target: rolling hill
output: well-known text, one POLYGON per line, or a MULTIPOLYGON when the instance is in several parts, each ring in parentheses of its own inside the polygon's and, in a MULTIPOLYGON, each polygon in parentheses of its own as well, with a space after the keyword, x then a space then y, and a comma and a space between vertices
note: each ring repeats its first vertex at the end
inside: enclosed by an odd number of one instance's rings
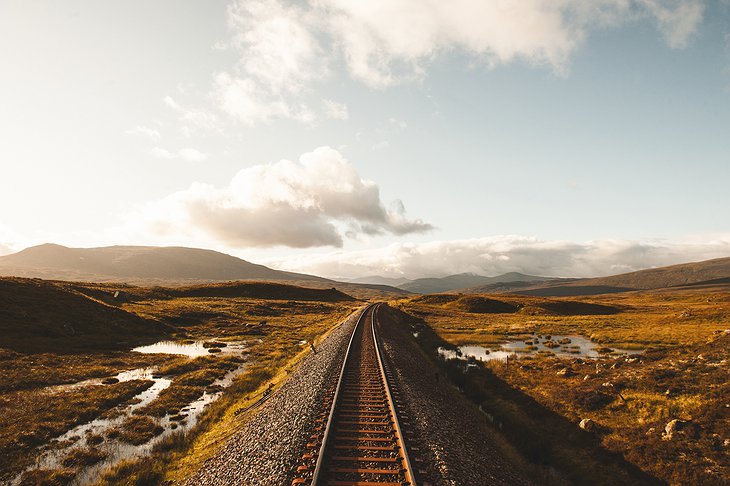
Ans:
POLYGON ((299 281, 303 280, 328 282, 327 279, 315 276, 275 270, 262 265, 258 265, 229 255, 210 250, 179 247, 116 246, 96 248, 71 248, 54 244, 45 244, 26 249, 17 253, 0 257, 0 275, 76 281, 123 281, 140 283, 163 282, 205 282, 239 280, 276 280, 299 281))
POLYGON ((129 349, 131 342, 152 342, 166 336, 170 330, 162 323, 142 317, 105 303, 62 283, 20 278, 0 278, 0 347, 22 352, 53 352, 62 353, 93 349, 129 349))
POLYGON ((646 290, 667 288, 692 285, 701 285, 714 283, 719 284, 726 282, 730 275, 730 257, 643 270, 611 276, 595 278, 579 279, 567 283, 559 282, 548 282, 544 284, 513 291, 520 294, 539 296, 565 296, 592 295, 639 290, 646 290))

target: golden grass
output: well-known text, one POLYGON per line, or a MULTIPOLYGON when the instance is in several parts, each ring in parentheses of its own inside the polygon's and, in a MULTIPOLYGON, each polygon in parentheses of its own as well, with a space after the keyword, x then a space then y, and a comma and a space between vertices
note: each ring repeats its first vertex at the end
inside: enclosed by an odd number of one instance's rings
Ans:
MULTIPOLYGON (((141 478, 152 478, 159 483, 163 478, 182 482, 199 470, 206 459, 213 456, 225 442, 244 426, 248 414, 235 413, 250 406, 270 385, 279 386, 300 360, 310 352, 308 346, 300 346, 300 340, 319 342, 362 303, 334 303, 276 301, 272 302, 249 299, 216 299, 183 297, 170 300, 146 301, 125 304, 126 309, 144 314, 148 317, 177 324, 180 331, 178 337, 232 341, 246 340, 249 345, 246 371, 238 377, 221 398, 206 409, 189 435, 163 441, 151 456, 135 461, 126 461, 106 474, 100 484, 133 484, 141 478)), ((178 359, 160 370, 175 375, 171 386, 162 392, 158 400, 138 412, 158 416, 176 411, 185 400, 177 400, 176 395, 190 393, 187 399, 202 391, 203 386, 222 369, 215 366, 231 362, 235 358, 211 356, 192 360, 178 359)))
MULTIPOLYGON (((238 380, 238 393, 230 394, 228 400, 215 403, 209 413, 210 417, 215 416, 207 428, 192 441, 186 451, 174 455, 171 467, 167 468, 166 480, 182 481, 197 472, 207 459, 214 456, 219 449, 245 425, 247 417, 253 410, 247 414, 237 414, 241 410, 245 410, 258 399, 262 392, 272 384, 275 390, 288 376, 291 371, 310 351, 306 348, 301 348, 297 351, 283 356, 278 352, 271 354, 269 364, 261 363, 251 369, 238 380)), ((346 313, 342 313, 320 321, 317 327, 309 331, 318 337, 313 342, 319 342, 327 337, 352 309, 348 309, 346 313)))
MULTIPOLYGON (((0 482, 31 463, 37 452, 35 447, 68 430, 75 425, 96 418, 151 384, 134 381, 105 386, 93 385, 50 391, 47 386, 79 382, 86 379, 108 377, 129 369, 156 366, 161 374, 173 375, 172 385, 161 392, 160 396, 112 434, 127 434, 126 439, 138 444, 156 429, 150 424, 167 413, 175 413, 190 401, 200 396, 213 381, 245 363, 246 369, 220 399, 207 409, 191 435, 162 441, 154 455, 139 462, 146 465, 136 468, 134 460, 119 467, 128 477, 143 477, 153 469, 163 476, 170 465, 170 456, 181 457, 198 434, 216 428, 215 422, 230 408, 238 408, 258 387, 282 371, 296 355, 308 352, 298 343, 303 340, 311 341, 329 330, 362 303, 355 301, 324 302, 205 296, 175 296, 161 288, 124 287, 129 299, 122 301, 111 298, 110 290, 119 286, 5 279, 0 302, 17 298, 13 292, 20 292, 29 305, 41 302, 38 312, 27 312, 22 305, 12 305, 4 310, 13 319, 22 319, 27 329, 52 329, 65 321, 65 302, 79 302, 83 304, 75 315, 89 317, 98 328, 93 333, 75 334, 71 328, 58 342, 43 338, 36 344, 33 331, 3 343, 18 349, 0 349, 0 406, 9 412, 0 419, 0 482), (164 338, 213 341, 220 343, 247 341, 247 354, 243 356, 215 354, 196 359, 158 354, 142 354, 118 351, 164 338), (92 314, 98 310, 101 316, 112 316, 125 325, 110 332, 92 314), (56 344, 76 341, 78 345, 72 353, 56 344), (147 330, 144 323, 156 323, 147 330)), ((38 482, 61 482, 76 470, 77 466, 53 471, 32 472, 38 482)), ((319 292, 329 299, 335 292, 319 292)), ((308 298, 319 294, 308 291, 308 298)), ((81 461, 81 456, 68 461, 81 461)))
POLYGON ((715 292, 708 295, 691 292, 634 292, 587 297, 557 298, 552 299, 509 295, 490 295, 489 297, 506 303, 520 306, 521 310, 514 313, 487 314, 466 312, 455 307, 451 304, 431 304, 419 302, 419 298, 394 301, 394 305, 415 316, 427 317, 428 321, 442 338, 454 344, 480 344, 488 347, 520 333, 538 332, 544 334, 581 334, 597 342, 628 349, 692 344, 705 340, 716 330, 726 328, 730 319, 730 292, 715 292), (617 309, 616 314, 598 315, 558 315, 542 306, 555 303, 575 302, 603 306, 617 309))
POLYGON ((36 447, 65 432, 74 426, 95 418, 105 411, 127 400, 152 385, 151 381, 134 380, 112 385, 97 385, 55 394, 42 395, 32 392, 19 392, 3 395, 0 401, 4 413, 0 414, 0 471, 6 474, 19 471, 30 463, 31 457, 36 447))
MULTIPOLYGON (((532 443, 545 443, 541 450, 533 450, 530 443, 520 444, 520 434, 511 438, 527 456, 539 459, 547 457, 575 478, 591 479, 592 459, 575 448, 581 439, 574 434, 581 419, 589 418, 599 424, 599 430, 593 434, 602 451, 622 454, 630 465, 671 484, 722 484, 730 475, 723 439, 730 436, 730 423, 727 419, 726 407, 730 386, 727 379, 727 363, 730 359, 730 337, 720 330, 730 328, 730 291, 716 288, 709 292, 698 290, 675 290, 636 292, 600 296, 546 299, 510 295, 489 297, 521 305, 519 312, 494 315, 460 312, 451 305, 399 299, 395 304, 412 315, 424 320, 428 326, 419 342, 430 349, 445 342, 453 345, 474 344, 492 347, 500 341, 524 339, 531 333, 550 334, 582 334, 606 347, 650 349, 637 359, 606 358, 599 367, 591 360, 539 356, 506 361, 490 361, 482 365, 485 377, 478 372, 462 375, 456 367, 450 377, 477 403, 482 403, 523 435, 533 436, 532 443), (582 314, 555 315, 548 303, 563 303, 567 301, 613 307, 618 312, 599 315, 582 314), (665 425, 674 419, 691 421, 690 431, 670 440, 663 436, 665 425), (571 371, 566 376, 556 373, 564 367, 571 371), (428 333, 429 328, 436 332, 432 338, 428 333)), ((614 473, 604 465, 595 469, 593 483, 614 473)))

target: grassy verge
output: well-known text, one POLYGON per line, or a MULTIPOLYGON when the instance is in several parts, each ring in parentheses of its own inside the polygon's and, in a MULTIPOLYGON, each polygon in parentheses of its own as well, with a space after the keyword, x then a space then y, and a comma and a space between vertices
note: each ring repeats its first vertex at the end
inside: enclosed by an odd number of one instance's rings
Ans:
POLYGON ((124 484, 156 484, 164 480, 182 482, 196 473, 207 459, 215 455, 218 450, 245 425, 247 419, 255 409, 242 413, 260 397, 263 392, 271 386, 278 387, 308 352, 308 348, 296 345, 305 335, 310 339, 316 335, 315 342, 323 339, 354 310, 351 305, 328 315, 320 315, 308 322, 290 319, 287 326, 269 323, 270 331, 262 343, 252 347, 250 356, 255 357, 242 375, 238 377, 221 398, 204 411, 196 426, 187 435, 177 434, 157 445, 151 456, 135 461, 126 461, 109 470, 100 481, 101 485, 124 484))

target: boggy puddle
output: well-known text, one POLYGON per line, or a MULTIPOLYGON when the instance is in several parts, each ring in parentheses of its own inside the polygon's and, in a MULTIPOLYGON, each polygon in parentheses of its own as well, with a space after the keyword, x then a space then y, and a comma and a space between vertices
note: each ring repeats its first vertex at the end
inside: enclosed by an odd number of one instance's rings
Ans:
POLYGON ((201 340, 195 341, 173 341, 167 340, 144 346, 133 348, 132 351, 148 354, 154 353, 180 355, 191 357, 196 357, 205 356, 213 354, 230 355, 241 355, 246 349, 244 342, 232 342, 210 341, 201 340))
MULTIPOLYGON (((103 460, 81 469, 71 484, 89 484, 98 479, 103 471, 125 459, 138 458, 150 453, 155 445, 174 433, 185 433, 195 425, 204 409, 211 403, 218 399, 233 382, 235 378, 243 373, 246 367, 245 363, 209 384, 201 396, 185 405, 175 416, 168 415, 155 419, 162 432, 143 444, 134 445, 113 436, 110 432, 121 425, 138 410, 148 405, 158 398, 161 392, 171 385, 174 377, 159 375, 156 367, 141 368, 122 372, 112 378, 113 383, 134 380, 148 380, 154 382, 151 386, 137 395, 126 403, 113 408, 94 420, 77 426, 40 447, 40 454, 35 463, 13 479, 10 484, 14 486, 21 484, 24 473, 37 469, 50 470, 62 468, 64 459, 72 453, 92 446, 105 456, 103 460), (102 442, 97 439, 103 437, 102 442)), ((213 347, 209 341, 198 341, 190 343, 168 341, 133 349, 138 352, 175 354, 193 357, 208 355, 243 355, 246 343, 212 343, 219 346, 213 347), (211 353, 212 348, 220 351, 211 353)), ((92 379, 73 384, 50 387, 48 391, 60 392, 65 389, 89 386, 104 386, 101 379, 92 379)))
POLYGON ((524 357, 540 355, 555 356, 564 358, 569 357, 596 358, 632 354, 640 354, 643 350, 632 350, 616 348, 609 348, 598 344, 583 336, 577 335, 545 335, 536 333, 524 339, 509 341, 501 344, 499 348, 491 349, 476 345, 469 345, 461 346, 456 349, 438 348, 438 353, 445 359, 463 359, 474 358, 481 361, 502 360, 512 357, 524 357))

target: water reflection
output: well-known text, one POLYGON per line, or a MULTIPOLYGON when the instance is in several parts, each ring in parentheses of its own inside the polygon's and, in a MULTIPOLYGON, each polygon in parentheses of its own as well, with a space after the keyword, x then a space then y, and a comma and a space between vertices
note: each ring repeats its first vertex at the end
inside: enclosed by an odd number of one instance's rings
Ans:
POLYGON ((149 345, 133 348, 132 351, 149 354, 155 353, 181 355, 192 357, 206 356, 212 354, 235 354, 240 355, 246 350, 245 342, 220 342, 199 340, 199 341, 190 342, 172 341, 168 340, 149 345))
MULTIPOLYGON (((154 367, 137 369, 123 372, 115 376, 120 382, 132 380, 149 380, 154 382, 152 386, 134 397, 125 405, 119 405, 101 417, 75 427, 53 440, 50 448, 46 447, 34 464, 23 472, 38 469, 55 469, 61 467, 63 461, 71 452, 91 445, 90 438, 102 436, 105 440, 93 446, 106 454, 106 458, 100 462, 82 469, 70 484, 90 484, 98 480, 102 471, 126 459, 138 458, 150 453, 155 445, 174 433, 186 433, 197 423, 200 415, 208 405, 222 396, 223 391, 233 383, 234 379, 245 371, 246 365, 242 365, 214 381, 202 395, 182 408, 183 420, 174 420, 168 415, 158 419, 158 424, 163 428, 163 432, 144 444, 134 445, 108 436, 110 431, 121 424, 137 410, 149 404, 157 398, 161 391, 169 387, 173 378, 157 375, 154 367)), ((14 486, 21 484, 22 472, 10 484, 14 486)))
POLYGON ((491 349, 476 345, 467 345, 459 347, 455 350, 443 348, 438 349, 439 354, 447 359, 459 358, 464 359, 471 357, 480 361, 503 360, 509 357, 517 357, 534 356, 538 354, 547 354, 564 357, 598 358, 602 356, 633 354, 641 353, 641 350, 632 350, 616 348, 603 348, 598 344, 583 336, 577 335, 547 335, 533 334, 526 339, 514 340, 501 344, 498 349, 491 349))

